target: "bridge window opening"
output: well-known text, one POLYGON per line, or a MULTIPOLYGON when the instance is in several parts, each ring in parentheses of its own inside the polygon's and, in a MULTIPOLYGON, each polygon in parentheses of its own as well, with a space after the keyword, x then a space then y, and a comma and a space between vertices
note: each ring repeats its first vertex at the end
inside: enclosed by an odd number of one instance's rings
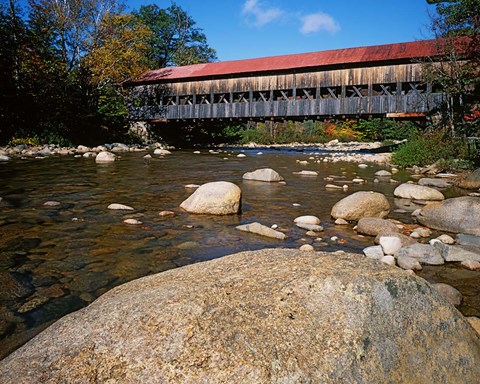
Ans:
POLYGON ((253 101, 260 102, 267 102, 271 100, 269 100, 269 96, 270 96, 268 91, 260 91, 256 92, 253 92, 253 101))
POLYGON ((274 100, 280 101, 284 100, 285 101, 291 100, 292 99, 291 92, 293 91, 285 90, 277 90, 279 91, 274 91, 274 100))
POLYGON ((380 96, 384 95, 389 96, 395 95, 397 87, 395 83, 389 83, 387 84, 373 84, 372 87, 372 95, 375 96, 380 96))
POLYGON ((233 100, 234 98, 234 103, 248 102, 248 94, 244 93, 246 92, 242 92, 240 93, 234 93, 233 100))
POLYGON ((175 96, 168 96, 163 98, 163 105, 167 106, 174 105, 172 106, 176 105, 175 98, 175 96))
POLYGON ((180 105, 191 105, 193 104, 192 97, 193 96, 181 96, 179 102, 180 105))
POLYGON ((226 104, 230 103, 229 96, 230 98, 230 95, 225 93, 221 94, 215 94, 214 97, 214 103, 220 104, 222 103, 226 103, 226 104))
POLYGON ((197 95, 197 103, 200 104, 210 104, 210 99, 209 101, 210 95, 197 95))
POLYGON ((321 90, 321 98, 327 99, 330 98, 337 98, 341 97, 341 86, 336 86, 338 87, 322 87, 321 90))
POLYGON ((311 100, 315 99, 316 92, 316 88, 303 88, 305 89, 297 90, 297 98, 307 100, 311 100))
POLYGON ((368 96, 368 86, 366 85, 359 85, 355 86, 347 86, 346 89, 346 97, 354 98, 355 97, 364 97, 368 96))
POLYGON ((410 82, 408 83, 402 83, 402 95, 413 94, 417 94, 426 93, 427 91, 427 83, 414 83, 410 82))

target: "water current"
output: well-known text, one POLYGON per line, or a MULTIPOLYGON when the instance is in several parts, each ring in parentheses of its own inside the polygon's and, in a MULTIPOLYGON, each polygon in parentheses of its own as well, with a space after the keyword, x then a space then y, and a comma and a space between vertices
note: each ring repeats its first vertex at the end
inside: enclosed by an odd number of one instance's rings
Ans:
MULTIPOLYGON (((8 354, 57 319, 88 304, 111 288, 140 277, 241 251, 272 247, 297 248, 306 243, 313 244, 316 250, 331 251, 340 250, 361 253, 362 249, 373 244, 373 238, 357 236, 352 225, 343 227, 334 224, 330 217, 331 208, 340 199, 358 190, 371 190, 385 193, 393 208, 405 208, 405 202, 393 198, 394 184, 387 182, 374 183, 374 172, 382 168, 373 164, 363 170, 353 163, 318 163, 314 161, 323 157, 314 148, 299 150, 262 150, 263 154, 257 154, 259 150, 225 149, 216 154, 203 150, 201 154, 180 150, 161 158, 144 159, 145 152, 123 153, 119 162, 98 165, 91 159, 68 157, 53 157, 42 159, 17 159, 0 164, 0 307, 0 358, 8 354), (188 214, 177 207, 192 191, 184 186, 220 180, 230 181, 240 186, 243 194, 241 214, 221 217, 188 214), (237 231, 234 226, 254 221, 270 226, 276 224, 289 236, 283 242, 237 231), (285 178, 286 184, 241 181, 243 173, 264 167, 273 168, 285 178), (293 220, 300 215, 317 215, 325 229, 320 235, 321 241, 304 235, 306 231, 294 226, 293 220), (332 182, 340 185, 349 184, 349 190, 326 190, 324 178, 331 175, 338 177, 332 182), (106 208, 111 202, 132 206, 135 211, 113 211, 106 208), (295 175, 300 170, 313 170, 319 172, 317 177, 295 175), (157 214, 165 209, 175 211, 175 217, 162 217, 157 214), (137 218, 142 225, 127 225, 122 221, 127 218, 137 218), (366 184, 347 183, 355 177, 366 179, 366 184), (58 201, 59 206, 44 206, 46 201, 58 201), (237 158, 239 152, 244 152, 247 157, 237 158), (309 161, 302 166, 298 160, 309 161)), ((469 271, 450 264, 442 267, 425 267, 421 275, 431 281, 445 282, 454 286, 466 297, 460 309, 466 315, 480 316, 480 272, 469 271)), ((412 224, 411 214, 392 212, 388 217, 412 224)), ((394 176, 400 182, 410 180, 410 173, 401 171, 394 176)), ((448 196, 459 194, 458 190, 443 191, 448 196)), ((411 204, 406 210, 416 209, 411 204)))

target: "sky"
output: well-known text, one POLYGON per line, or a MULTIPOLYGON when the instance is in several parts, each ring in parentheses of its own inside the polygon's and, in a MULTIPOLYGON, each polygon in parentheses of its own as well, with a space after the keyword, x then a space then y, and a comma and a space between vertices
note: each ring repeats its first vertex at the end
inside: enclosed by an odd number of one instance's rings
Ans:
MULTIPOLYGON (((425 0, 296 0, 176 0, 177 4, 183 8, 197 23, 197 27, 202 28, 207 37, 208 44, 216 50, 219 61, 224 61, 309 52, 420 40, 432 37, 428 30, 429 12, 434 14, 434 6, 429 6, 425 0)), ((126 0, 127 6, 137 10, 141 5, 156 4, 160 7, 169 7, 171 0, 126 0)))

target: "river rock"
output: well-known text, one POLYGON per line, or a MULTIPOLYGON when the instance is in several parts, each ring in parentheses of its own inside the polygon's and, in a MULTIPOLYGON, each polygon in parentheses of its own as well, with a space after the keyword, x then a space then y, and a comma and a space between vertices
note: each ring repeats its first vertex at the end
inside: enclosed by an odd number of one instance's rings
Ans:
POLYGON ((318 176, 318 172, 314 171, 303 170, 299 172, 293 172, 293 174, 301 175, 306 176, 318 176))
POLYGON ((451 245, 455 243, 455 239, 454 239, 450 236, 446 234, 439 235, 436 239, 442 242, 442 243, 451 245))
POLYGON ((310 224, 299 222, 295 224, 297 225, 296 226, 300 228, 305 229, 309 231, 320 232, 321 232, 325 229, 322 226, 314 224, 310 224))
POLYGON ((401 198, 405 198, 419 200, 427 200, 425 201, 434 200, 444 200, 445 198, 443 194, 436 189, 420 185, 418 185, 407 183, 405 183, 398 186, 394 191, 394 196, 401 198))
POLYGON ((95 161, 97 163, 108 163, 113 162, 117 160, 117 156, 113 153, 106 151, 102 151, 96 156, 95 161))
POLYGON ((480 249, 479 247, 464 245, 448 245, 438 241, 433 244, 433 245, 441 254, 445 261, 450 262, 462 262, 467 260, 478 261, 480 262, 480 249))
POLYGON ((309 244, 305 244, 301 246, 300 246, 299 250, 301 251, 308 252, 313 252, 315 250, 313 246, 309 244))
POLYGON ((384 255, 382 247, 379 245, 375 246, 373 246, 367 247, 363 249, 363 253, 364 253, 366 257, 377 260, 379 260, 384 257, 384 255))
POLYGON ((114 203, 107 206, 107 209, 114 210, 134 210, 134 208, 123 204, 114 203))
POLYGON ((451 304, 455 306, 456 306, 460 305, 463 299, 462 295, 458 290, 451 286, 447 284, 443 283, 433 283, 432 286, 451 304))
POLYGON ((430 244, 425 244, 417 243, 402 248, 397 251, 394 255, 397 259, 404 256, 412 258, 418 261, 423 264, 432 265, 441 265, 445 263, 445 261, 438 249, 430 244))
POLYGON ((383 219, 374 217, 363 217, 358 221, 356 229, 357 233, 365 235, 376 236, 380 233, 385 232, 399 232, 398 228, 395 224, 388 220, 383 219))
POLYGON ((136 280, 110 290, 84 309, 65 316, 0 362, 0 381, 4 383, 105 382, 264 383, 268 382, 355 383, 474 383, 480 376, 480 337, 458 311, 443 300, 438 292, 422 279, 393 268, 350 254, 333 255, 293 250, 268 249, 241 253, 168 271, 136 280))
POLYGON ((376 172, 375 171, 375 176, 382 177, 387 177, 392 176, 392 173, 388 171, 384 170, 380 170, 376 172))
POLYGON ((304 215, 306 216, 301 216, 294 219, 294 222, 297 223, 312 224, 317 225, 321 222, 319 218, 315 216, 311 215, 304 215))
POLYGON ((252 180, 266 182, 276 182, 283 181, 284 179, 279 173, 274 170, 270 168, 262 168, 264 169, 259 169, 252 172, 248 172, 243 175, 243 179, 248 180, 252 180))
POLYGON ((383 236, 397 237, 401 242, 403 247, 413 244, 418 243, 413 239, 401 233, 393 232, 382 232, 376 236, 374 240, 375 244, 379 244, 380 238, 383 236))
POLYGON ((456 239, 457 244, 462 245, 470 245, 480 247, 480 236, 464 234, 457 234, 456 239))
POLYGON ((111 151, 114 152, 129 152, 130 148, 125 144, 121 143, 113 143, 111 147, 111 151))
POLYGON ((343 219, 339 218, 337 219, 336 219, 334 223, 337 225, 347 225, 349 224, 348 221, 347 221, 343 219))
POLYGON ((168 150, 159 148, 156 148, 154 151, 154 155, 161 155, 161 156, 170 154, 172 153, 168 150))
POLYGON ((382 218, 388 215, 390 208, 390 204, 384 195, 380 193, 368 191, 369 192, 361 191, 360 192, 356 192, 346 197, 335 204, 331 211, 331 216, 334 218, 341 218, 347 220, 353 220, 357 221, 363 217, 378 217, 382 218))
POLYGON ((419 238, 420 237, 424 238, 428 237, 432 235, 432 231, 430 229, 426 228, 418 227, 413 230, 410 236, 415 238, 419 238), (412 236, 413 234, 417 234, 413 236, 412 236))
POLYGON ((418 182, 419 185, 424 186, 439 188, 447 188, 451 186, 452 182, 447 179, 437 178, 420 178, 418 182))
POLYGON ((469 234, 480 236, 480 199, 476 197, 464 196, 463 197, 451 198, 441 202, 430 204, 422 208, 417 218, 420 223, 430 228, 451 232, 469 234))
POLYGON ((241 205, 241 189, 231 182, 219 181, 217 182, 211 182, 202 185, 192 193, 192 195, 180 204, 180 207, 190 213, 201 214, 223 215, 236 214, 240 211, 241 205))
POLYGON ((466 260, 461 262, 461 265, 466 268, 470 270, 474 270, 475 271, 480 270, 480 262, 478 261, 470 260, 466 260))
POLYGON ((245 232, 253 233, 259 235, 276 239, 283 240, 287 237, 284 233, 275 230, 267 226, 261 224, 257 222, 251 223, 237 226, 236 229, 245 232))
POLYGON ((396 260, 393 256, 389 255, 386 255, 380 259, 380 262, 384 263, 390 266, 395 266, 396 264, 396 260))
POLYGON ((1 162, 5 162, 11 160, 11 158, 9 156, 5 155, 0 155, 0 160, 1 162))
POLYGON ((390 236, 381 236, 379 240, 379 243, 382 248, 384 254, 387 255, 393 255, 399 250, 402 248, 402 244, 400 239, 398 237, 390 236))
POLYGON ((130 219, 126 219, 123 221, 125 224, 134 225, 139 225, 144 224, 141 221, 133 218, 128 218, 130 219))
POLYGON ((401 255, 398 257, 396 257, 396 259, 398 266, 405 270, 409 270, 413 271, 418 270, 422 270, 422 268, 420 264, 417 259, 405 255, 401 255))
POLYGON ((477 169, 462 180, 459 181, 458 186, 462 188, 469 189, 480 189, 480 168, 477 169))

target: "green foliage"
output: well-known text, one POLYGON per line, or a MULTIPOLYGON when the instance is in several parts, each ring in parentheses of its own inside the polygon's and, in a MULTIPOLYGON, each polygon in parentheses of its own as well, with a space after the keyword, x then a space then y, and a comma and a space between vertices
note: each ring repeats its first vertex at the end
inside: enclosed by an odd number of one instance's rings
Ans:
POLYGON ((215 51, 208 46, 205 36, 189 15, 174 3, 166 9, 161 9, 156 6, 145 6, 142 12, 133 14, 122 14, 123 6, 121 0, 73 0, 63 1, 41 0, 29 0, 28 14, 22 13, 17 0, 0 1, 0 144, 7 143, 11 138, 31 137, 40 142, 63 144, 70 142, 91 144, 123 137, 127 131, 127 113, 125 95, 121 88, 120 83, 145 71, 151 64, 156 67, 173 64, 181 65, 216 60, 215 51), (150 24, 146 25, 140 21, 144 15, 150 24))
POLYGON ((382 141, 387 140, 401 140, 410 138, 418 133, 418 128, 410 121, 397 121, 389 119, 384 119, 375 118, 367 120, 360 119, 358 123, 358 131, 362 132, 362 137, 367 140, 378 140, 382 141))
POLYGON ((405 167, 416 165, 419 166, 424 166, 432 164, 440 160, 453 164, 455 159, 464 159, 468 158, 468 150, 466 144, 461 140, 448 137, 444 132, 437 132, 428 134, 421 135, 408 141, 400 146, 394 154, 392 160, 394 164, 405 167))
POLYGON ((207 42, 207 38, 200 28, 196 27, 196 22, 179 6, 173 2, 170 7, 163 9, 153 4, 140 7, 139 11, 134 13, 139 21, 150 29, 153 33, 148 41, 149 48, 147 55, 151 68, 187 65, 214 61, 217 59, 215 50, 210 47, 207 42))
POLYGON ((414 136, 419 132, 412 122, 401 122, 385 119, 372 119, 370 120, 334 120, 320 121, 308 120, 301 122, 290 121, 280 122, 266 121, 268 122, 251 123, 246 126, 238 125, 224 127, 221 135, 227 142, 236 142, 242 144, 253 142, 260 144, 281 144, 297 142, 306 143, 323 143, 335 139, 340 141, 377 140, 390 140, 392 145, 394 140, 400 140, 414 136))

